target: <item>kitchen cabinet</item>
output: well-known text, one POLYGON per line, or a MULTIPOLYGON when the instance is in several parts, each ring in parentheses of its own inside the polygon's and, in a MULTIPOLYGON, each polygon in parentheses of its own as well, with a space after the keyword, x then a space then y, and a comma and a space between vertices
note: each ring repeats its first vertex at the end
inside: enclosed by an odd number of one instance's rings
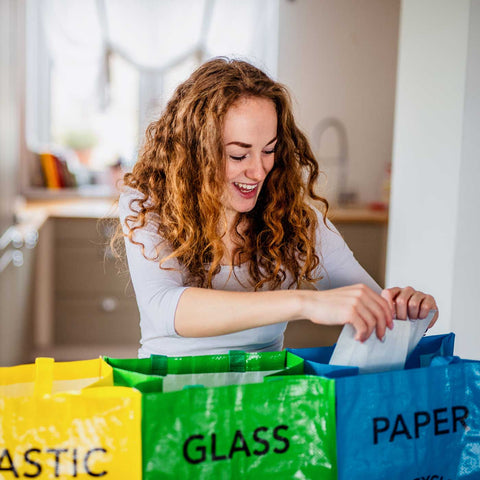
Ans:
POLYGON ((96 357, 102 355, 129 357, 136 357, 140 338, 138 309, 126 266, 112 255, 109 245, 109 239, 118 222, 115 218, 100 219, 93 217, 50 217, 44 231, 49 243, 44 246, 44 256, 48 259, 42 269, 43 275, 39 282, 46 279, 51 288, 42 294, 44 303, 37 309, 37 331, 36 340, 37 354, 54 356, 58 360, 67 360, 96 357))
POLYGON ((385 279, 386 254, 387 238, 387 223, 369 222, 336 221, 335 225, 341 234, 359 262, 380 286, 384 287, 385 279))
POLYGON ((4 241, 4 248, 0 248, 0 366, 7 366, 30 362, 32 358, 32 331, 33 325, 30 299, 33 292, 32 278, 36 259, 36 252, 37 231, 27 226, 15 226, 5 233, 2 240, 11 235, 8 242, 4 241))

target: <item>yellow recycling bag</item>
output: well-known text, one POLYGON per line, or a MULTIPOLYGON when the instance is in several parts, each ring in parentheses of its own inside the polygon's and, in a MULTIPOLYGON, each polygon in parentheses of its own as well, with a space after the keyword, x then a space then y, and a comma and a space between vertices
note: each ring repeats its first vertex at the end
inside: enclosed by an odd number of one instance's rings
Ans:
POLYGON ((35 364, 0 368, 0 479, 29 478, 75 478, 82 479, 98 477, 116 479, 126 478, 133 480, 141 479, 141 394, 134 389, 111 386, 113 377, 112 370, 102 359, 55 363, 53 359, 39 358, 35 364))

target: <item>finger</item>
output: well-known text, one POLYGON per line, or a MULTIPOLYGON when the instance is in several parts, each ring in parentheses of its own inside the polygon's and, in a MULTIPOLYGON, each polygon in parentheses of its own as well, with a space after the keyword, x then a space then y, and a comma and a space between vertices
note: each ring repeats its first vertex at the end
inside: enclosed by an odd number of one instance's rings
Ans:
POLYGON ((433 327, 439 316, 438 308, 434 298, 430 295, 426 295, 422 303, 421 307, 420 318, 426 318, 432 309, 435 313, 428 327, 429 328, 433 327))
MULTIPOLYGON (((393 329, 393 317, 392 308, 387 300, 376 292, 368 287, 364 286, 362 293, 366 294, 363 305, 369 310, 371 315, 373 315, 373 321, 375 322, 376 333, 378 338, 382 340, 384 338, 386 327, 393 329)), ((386 292, 385 294, 392 304, 394 304, 392 298, 395 292, 386 292)), ((372 318, 370 315, 369 318, 372 318)))
POLYGON ((390 309, 386 300, 380 296, 376 295, 373 301, 369 301, 365 306, 370 313, 375 323, 376 335, 382 341, 385 335, 387 326, 393 329, 393 321, 390 309))
POLYGON ((430 295, 425 295, 421 304, 421 310, 420 308, 419 318, 426 318, 430 311, 431 310, 437 310, 437 307, 434 298, 430 295))
POLYGON ((352 323, 356 331, 355 339, 363 343, 369 338, 373 331, 375 327, 375 322, 370 318, 368 314, 361 314, 357 309, 354 319, 352 323))
POLYGON ((367 304, 360 302, 356 307, 357 314, 366 326, 366 332, 361 337, 362 342, 367 340, 375 329, 378 338, 382 340, 385 335, 386 325, 386 321, 383 310, 378 305, 376 306, 371 303, 367 303, 367 304))
POLYGON ((360 307, 359 314, 362 315, 369 326, 373 324, 373 329, 380 325, 377 331, 377 335, 380 339, 384 338, 386 325, 393 329, 393 324, 392 313, 387 301, 376 292, 364 284, 359 284, 354 286, 355 288, 355 302, 354 307, 360 307))
POLYGON ((401 292, 395 297, 396 315, 397 319, 406 320, 408 315, 407 309, 408 301, 415 291, 412 287, 408 287, 401 289, 401 292))
POLYGON ((418 319, 421 308, 422 303, 425 297, 424 293, 416 291, 408 300, 407 307, 408 318, 413 320, 418 319))
POLYGON ((387 326, 391 329, 393 328, 394 322, 393 324, 393 320, 395 317, 395 312, 394 293, 392 292, 388 289, 384 289, 381 293, 381 297, 387 302, 389 310, 389 321, 387 322, 387 326))
MULTIPOLYGON (((363 342, 368 339, 375 326, 375 320, 371 316, 363 304, 365 296, 356 291, 354 296, 350 297, 346 323, 350 323, 355 329, 355 340, 363 342)), ((364 287, 360 287, 362 291, 364 287)))
POLYGON ((394 300, 402 290, 402 288, 398 287, 391 287, 384 290, 388 292, 392 295, 392 299, 394 300))
POLYGON ((355 305, 351 305, 348 309, 347 315, 345 323, 351 324, 355 330, 355 335, 354 339, 358 341, 364 341, 368 336, 368 324, 364 321, 362 317, 359 313, 355 305))
POLYGON ((382 310, 385 317, 386 324, 387 322, 388 324, 393 317, 394 310, 393 303, 393 295, 386 290, 383 291, 379 294, 367 286, 363 284, 359 284, 359 296, 366 295, 367 297, 366 304, 367 306, 373 303, 379 306, 382 310), (385 298, 381 295, 385 291, 385 298))

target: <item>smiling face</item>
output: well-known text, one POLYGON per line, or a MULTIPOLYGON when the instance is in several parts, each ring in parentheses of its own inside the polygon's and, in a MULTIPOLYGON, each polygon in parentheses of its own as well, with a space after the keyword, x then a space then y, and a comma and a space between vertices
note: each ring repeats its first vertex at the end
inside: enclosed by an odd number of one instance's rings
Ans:
POLYGON ((223 136, 226 157, 225 162, 225 169, 226 187, 223 201, 226 211, 227 219, 230 225, 236 213, 247 212, 254 208, 264 181, 274 164, 275 148, 277 141, 277 114, 274 103, 268 99, 257 97, 247 97, 239 100, 230 107, 225 116, 223 136))

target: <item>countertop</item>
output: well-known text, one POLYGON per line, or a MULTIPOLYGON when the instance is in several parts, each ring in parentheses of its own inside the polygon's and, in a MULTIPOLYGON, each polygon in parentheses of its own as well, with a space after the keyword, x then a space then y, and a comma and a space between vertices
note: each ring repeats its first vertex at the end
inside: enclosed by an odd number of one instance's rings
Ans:
MULTIPOLYGON (((63 198, 61 199, 37 200, 31 200, 21 203, 17 209, 18 217, 20 223, 33 223, 38 229, 49 218, 113 218, 117 216, 117 207, 114 198, 94 198, 90 199, 86 198, 77 199, 73 198, 63 198)), ((359 206, 339 207, 333 206, 329 208, 328 217, 335 223, 382 223, 386 224, 388 221, 388 210, 374 210, 365 206, 359 206)))

